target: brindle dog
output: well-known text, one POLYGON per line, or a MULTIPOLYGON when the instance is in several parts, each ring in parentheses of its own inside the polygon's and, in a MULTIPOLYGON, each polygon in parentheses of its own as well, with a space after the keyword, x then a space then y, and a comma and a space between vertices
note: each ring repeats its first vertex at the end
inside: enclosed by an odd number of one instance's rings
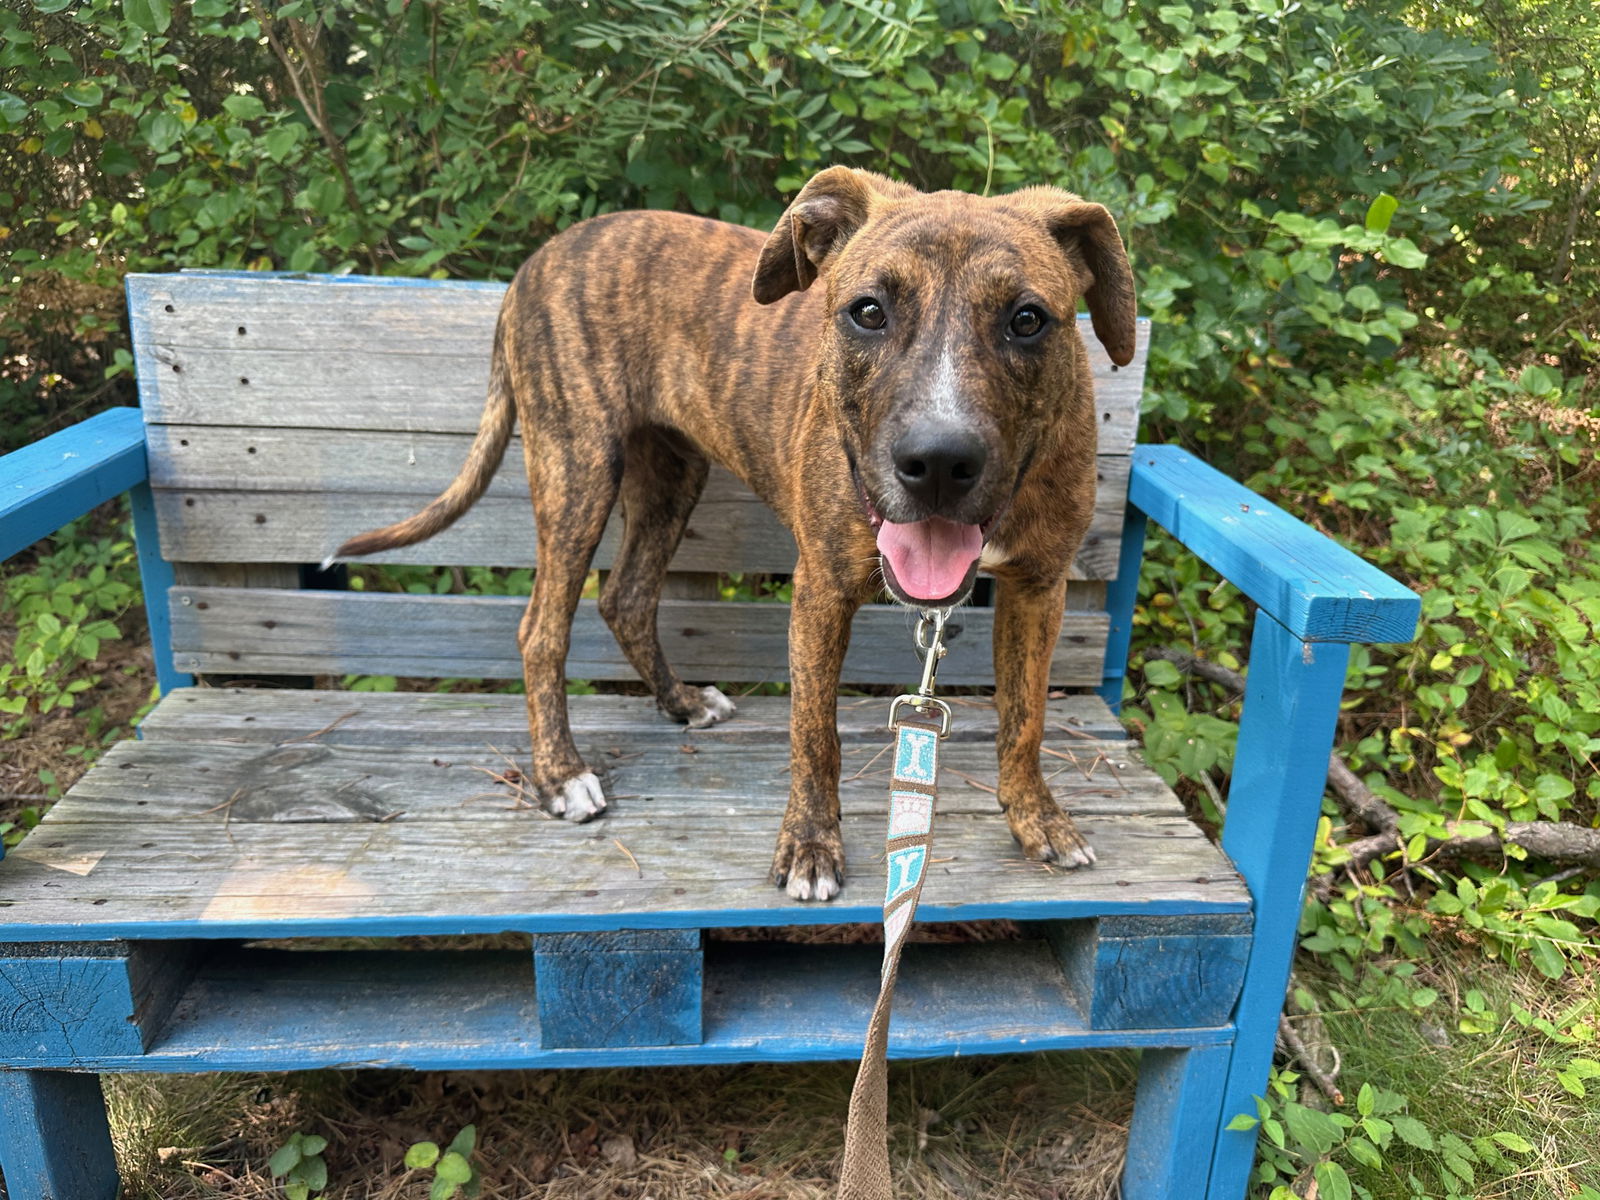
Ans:
POLYGON ((1074 317, 1081 297, 1112 360, 1125 365, 1135 350, 1132 274, 1115 223, 1106 208, 1046 186, 993 198, 917 190, 864 171, 834 167, 811 178, 769 235, 697 217, 657 212, 618 213, 582 222, 552 239, 523 265, 506 295, 497 327, 487 405, 465 466, 448 490, 412 519, 352 538, 335 553, 341 559, 414 543, 444 529, 482 495, 519 420, 538 533, 538 568, 520 633, 533 752, 529 779, 554 812, 582 822, 604 810, 606 799, 571 738, 563 677, 572 617, 607 516, 620 498, 625 533, 598 606, 622 648, 668 717, 699 727, 730 717, 734 707, 716 688, 686 686, 663 657, 656 612, 666 572, 714 458, 774 507, 798 543, 789 644, 792 685, 792 786, 770 873, 796 899, 830 900, 843 883, 836 692, 854 611, 884 589, 909 606, 951 605, 967 596, 980 563, 998 579, 994 635, 1001 808, 1027 857, 1083 866, 1094 855, 1046 786, 1039 763, 1048 672, 1062 617, 1068 569, 1090 520, 1095 498, 1096 422, 1089 365, 1074 317))

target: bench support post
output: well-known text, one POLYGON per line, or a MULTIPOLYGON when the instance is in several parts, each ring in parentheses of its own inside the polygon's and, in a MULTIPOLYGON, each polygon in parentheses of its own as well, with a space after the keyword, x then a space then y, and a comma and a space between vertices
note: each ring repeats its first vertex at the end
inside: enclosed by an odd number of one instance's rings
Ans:
POLYGON ((121 1188, 98 1075, 55 1071, 0 1069, 0 1164, 9 1200, 114 1200, 121 1188))
POLYGON ((133 486, 129 491, 140 573, 159 691, 163 695, 178 687, 193 686, 195 676, 177 670, 172 645, 169 591, 175 584, 174 569, 162 556, 152 492, 147 481, 133 486))
POLYGON ((576 934, 546 934, 535 937, 534 956, 541 1045, 544 1049, 679 1045, 694 1045, 702 1042, 703 941, 700 929, 681 930, 631 930, 576 934))
POLYGON ((1222 844, 1249 886, 1255 907, 1255 935, 1235 1016, 1237 1033, 1218 1124, 1208 1200, 1239 1200, 1244 1196, 1254 1157, 1257 1129, 1230 1130, 1225 1127, 1238 1114, 1257 1115, 1253 1097, 1264 1093, 1291 964, 1349 656, 1348 643, 1304 642, 1263 611, 1256 616, 1242 713, 1222 844))
POLYGON ((1146 514, 1130 502, 1126 504, 1116 577, 1108 583, 1106 600, 1109 622, 1102 682, 1097 691, 1114 714, 1120 712, 1132 633, 1132 619, 1137 600, 1139 577, 1143 556, 1147 522, 1146 514))
POLYGON ((1206 1152, 1218 1123, 1231 1050, 1226 1044, 1182 1049, 1148 1049, 1141 1052, 1135 1104, 1121 1186, 1122 1200, 1175 1200, 1205 1196, 1210 1163, 1206 1152))

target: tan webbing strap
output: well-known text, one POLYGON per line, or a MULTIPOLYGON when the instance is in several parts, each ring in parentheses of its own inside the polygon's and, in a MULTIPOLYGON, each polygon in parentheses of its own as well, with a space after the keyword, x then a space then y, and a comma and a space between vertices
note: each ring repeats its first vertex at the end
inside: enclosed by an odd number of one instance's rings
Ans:
POLYGON ((948 610, 924 615, 917 642, 927 656, 919 693, 899 697, 891 707, 890 722, 896 731, 886 848, 887 883, 884 910, 885 942, 878 997, 872 1013, 863 1054, 849 1104, 838 1200, 893 1200, 887 1143, 887 1047, 893 996, 903 946, 912 923, 931 854, 932 825, 936 802, 939 742, 949 733, 950 708, 932 697, 934 673, 944 650, 941 639, 948 610))

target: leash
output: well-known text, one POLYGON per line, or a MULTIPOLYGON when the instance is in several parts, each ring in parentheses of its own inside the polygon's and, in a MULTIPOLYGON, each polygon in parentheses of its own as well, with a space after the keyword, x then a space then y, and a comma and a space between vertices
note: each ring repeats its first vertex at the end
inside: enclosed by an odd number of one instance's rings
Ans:
POLYGON ((937 794, 938 744, 950 731, 951 708, 932 694, 938 662, 945 655, 944 634, 951 609, 923 610, 916 632, 917 646, 925 654, 921 681, 915 693, 900 694, 891 704, 889 722, 895 737, 886 848, 887 884, 883 915, 885 941, 879 993, 871 1017, 863 1054, 849 1104, 838 1200, 892 1200, 887 1141, 887 1043, 893 994, 903 946, 913 920, 931 850, 932 824, 937 794))

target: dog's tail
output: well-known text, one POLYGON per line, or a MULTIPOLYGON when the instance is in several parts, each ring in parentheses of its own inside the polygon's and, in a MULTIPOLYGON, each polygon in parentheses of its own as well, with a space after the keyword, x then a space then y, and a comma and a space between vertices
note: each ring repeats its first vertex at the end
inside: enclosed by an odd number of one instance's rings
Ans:
POLYGON ((509 375, 500 352, 495 353, 486 404, 465 464, 447 489, 421 511, 400 522, 354 536, 345 542, 321 564, 324 570, 340 560, 411 545, 433 536, 451 525, 482 497, 503 457, 515 425, 515 410, 509 375))

